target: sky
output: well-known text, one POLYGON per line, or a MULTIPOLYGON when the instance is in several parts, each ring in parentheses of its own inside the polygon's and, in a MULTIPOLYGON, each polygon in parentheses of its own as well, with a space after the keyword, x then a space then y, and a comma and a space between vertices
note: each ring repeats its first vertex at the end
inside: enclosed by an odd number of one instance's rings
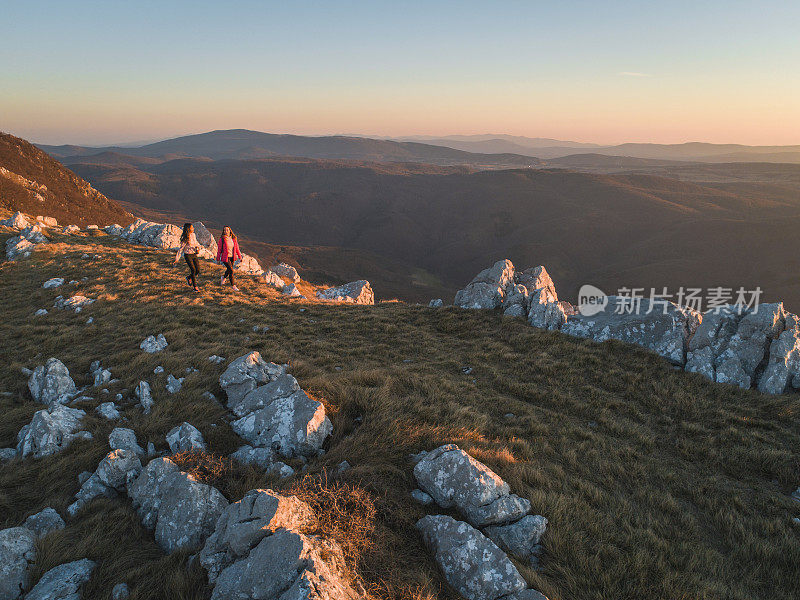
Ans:
POLYGON ((0 0, 0 129, 39 143, 105 144, 155 140, 218 129, 243 128, 279 133, 321 135, 342 133, 389 136, 500 133, 600 143, 699 141, 765 145, 800 144, 800 1, 599 1, 398 2, 368 1, 220 2, 161 0, 157 2, 0 0))

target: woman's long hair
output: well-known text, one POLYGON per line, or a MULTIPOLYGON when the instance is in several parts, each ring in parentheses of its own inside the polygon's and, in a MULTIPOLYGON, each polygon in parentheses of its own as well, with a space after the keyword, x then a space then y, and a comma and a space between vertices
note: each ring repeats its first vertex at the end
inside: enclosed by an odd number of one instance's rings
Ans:
POLYGON ((192 224, 190 223, 185 223, 182 234, 180 238, 180 241, 183 245, 183 243, 187 243, 189 241, 190 231, 191 227, 192 229, 192 224))
POLYGON ((233 232, 232 228, 228 226, 224 226, 222 232, 223 237, 225 234, 225 230, 228 230, 230 237, 234 240, 238 239, 237 238, 236 234, 233 232))

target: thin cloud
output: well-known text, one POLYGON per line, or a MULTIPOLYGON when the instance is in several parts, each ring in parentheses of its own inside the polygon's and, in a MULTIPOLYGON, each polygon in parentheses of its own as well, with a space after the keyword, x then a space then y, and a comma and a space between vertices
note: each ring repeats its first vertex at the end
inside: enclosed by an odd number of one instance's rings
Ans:
POLYGON ((622 71, 624 72, 620 72, 617 74, 621 76, 634 77, 652 77, 652 75, 647 73, 638 72, 622 71))

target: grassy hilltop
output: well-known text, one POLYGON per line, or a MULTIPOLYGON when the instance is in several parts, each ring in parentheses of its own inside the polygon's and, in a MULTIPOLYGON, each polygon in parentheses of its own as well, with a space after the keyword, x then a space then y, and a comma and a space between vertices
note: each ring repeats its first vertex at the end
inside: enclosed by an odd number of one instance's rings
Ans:
MULTIPOLYGON (((78 473, 94 470, 108 450, 107 436, 117 423, 100 418, 92 409, 122 391, 125 425, 135 430, 140 443, 166 449, 165 433, 184 420, 199 428, 208 443, 210 454, 180 456, 175 460, 234 501, 254 487, 290 488, 313 504, 322 517, 319 528, 342 543, 351 569, 360 574, 375 598, 454 598, 413 526, 428 510, 409 498, 415 484, 408 454, 453 441, 494 470, 549 521, 540 571, 517 564, 525 579, 552 600, 661 599, 794 599, 800 587, 800 528, 791 521, 800 511, 788 494, 800 484, 800 401, 797 396, 767 396, 709 382, 700 376, 677 371, 654 354, 615 342, 599 344, 529 327, 524 321, 489 312, 385 303, 372 307, 331 305, 289 299, 249 278, 239 277, 240 293, 218 286, 222 268, 203 261, 203 292, 195 296, 184 282, 185 266, 171 267, 168 252, 128 244, 99 232, 90 235, 53 238, 25 261, 0 263, 0 392, 0 447, 15 446, 17 433, 42 406, 31 399, 22 372, 56 356, 65 363, 79 386, 85 385, 90 362, 100 360, 121 382, 85 392, 95 400, 77 403, 95 440, 74 442, 63 454, 0 464, 0 527, 18 526, 29 515, 51 505, 63 515, 79 486, 78 473), (225 400, 217 379, 228 361, 256 349, 268 361, 287 362, 302 387, 324 403, 335 428, 323 456, 310 460, 306 472, 281 481, 226 458, 243 442, 230 430, 226 408, 200 396, 206 390, 225 400), (52 309, 54 296, 79 293, 98 300, 80 313, 52 309), (147 417, 134 404, 132 389, 141 379, 151 381, 156 404, 147 417), (162 332, 170 344, 161 354, 147 354, 138 349, 141 339, 162 332), (167 373, 182 377, 187 367, 198 368, 175 396, 164 392, 167 373), (81 282, 43 290, 42 282, 56 276, 81 282), (354 467, 340 476, 333 473, 343 459, 354 467), (207 362, 211 354, 227 357, 221 366, 207 362), (39 307, 51 312, 34 318, 39 307)), ((124 498, 94 500, 61 530, 42 539, 32 583, 54 565, 88 556, 99 564, 84 593, 86 598, 109 598, 113 584, 128 580, 132 598, 201 599, 210 595, 202 569, 188 566, 188 553, 163 554, 124 498)))

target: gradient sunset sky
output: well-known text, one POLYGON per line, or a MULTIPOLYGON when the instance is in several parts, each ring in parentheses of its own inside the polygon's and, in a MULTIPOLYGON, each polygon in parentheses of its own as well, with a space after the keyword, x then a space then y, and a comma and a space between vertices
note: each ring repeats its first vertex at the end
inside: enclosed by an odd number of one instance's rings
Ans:
POLYGON ((278 133, 386 135, 500 133, 604 143, 700 141, 753 144, 800 144, 800 1, 549 2, 208 2, 160 1, 114 2, 3 0, 0 23, 0 129, 40 143, 102 144, 157 139, 217 129, 245 128, 278 133))

